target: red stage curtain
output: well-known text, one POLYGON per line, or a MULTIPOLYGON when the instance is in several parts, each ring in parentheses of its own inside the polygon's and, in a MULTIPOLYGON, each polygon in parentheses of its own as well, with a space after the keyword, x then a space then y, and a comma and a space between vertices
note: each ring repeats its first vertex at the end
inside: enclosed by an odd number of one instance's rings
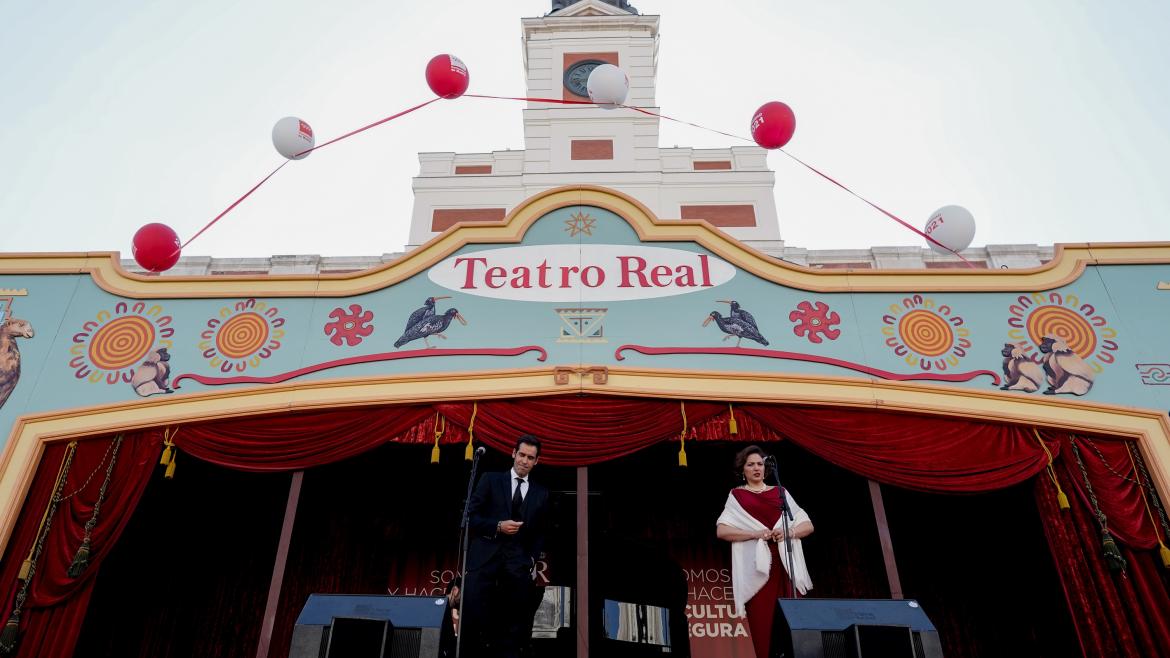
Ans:
MULTIPOLYGON (((44 548, 38 561, 21 617, 19 641, 15 655, 44 658, 71 656, 102 560, 117 540, 138 503, 159 457, 161 435, 155 431, 125 437, 119 449, 109 485, 92 535, 88 568, 77 578, 70 577, 67 572, 81 543, 85 524, 90 519, 109 463, 107 451, 114 439, 109 437, 79 442, 61 494, 65 498, 57 507, 44 548)), ((5 587, 4 620, 9 620, 19 586, 17 574, 35 542, 42 516, 54 491, 58 472, 67 448, 65 443, 56 443, 46 448, 0 568, 0 581, 5 587)))
MULTIPOLYGON (((829 462, 878 482, 924 491, 959 493, 995 490, 1025 481, 1044 469, 1048 457, 1028 427, 868 410, 756 405, 743 405, 740 409, 774 432, 829 462)), ((1057 442, 1047 442, 1055 456, 1060 448, 1057 442)))
MULTIPOLYGON (((597 463, 627 455, 664 440, 677 439, 684 427, 680 401, 577 396, 554 398, 480 401, 477 405, 473 430, 475 439, 501 451, 511 452, 519 435, 530 433, 542 440, 541 462, 558 466, 579 466, 597 463)), ((473 408, 472 403, 446 403, 433 406, 450 421, 448 441, 466 440, 466 428, 470 425, 473 408)), ((685 402, 687 426, 690 430, 728 409, 726 403, 694 402, 685 402)))
MULTIPOLYGON (((1098 503, 1107 520, 1109 530, 1117 540, 1135 549, 1149 549, 1157 547, 1157 537, 1161 529, 1154 526, 1147 510, 1144 497, 1125 441, 1095 439, 1078 436, 1071 438, 1075 441, 1098 503)), ((1065 490, 1070 496, 1075 492, 1085 505, 1089 505, 1089 499, 1079 467, 1070 450, 1066 446, 1064 464, 1072 483, 1071 490, 1065 490)))
MULTIPOLYGON (((1101 532, 1086 498, 1069 495, 1071 510, 1059 510, 1055 488, 1049 478, 1037 478, 1035 488, 1037 503, 1048 542, 1068 603, 1082 650, 1086 656, 1143 655, 1162 655, 1170 642, 1170 596, 1168 592, 1165 571, 1155 553, 1119 546, 1129 566, 1123 574, 1109 571, 1103 557, 1101 532)), ((1081 491, 1083 478, 1074 460, 1068 454, 1054 469, 1064 491, 1081 491)), ((1108 491, 1106 480, 1092 478, 1095 493, 1108 491)), ((1126 523, 1122 519, 1110 517, 1110 527, 1126 523)), ((1088 462, 1082 450, 1082 460, 1088 462)))
MULTIPOLYGON (((159 458, 163 433, 153 430, 125 436, 114 473, 93 534, 90 567, 77 579, 66 574, 79 545, 105 472, 95 472, 83 491, 62 504, 56 512, 21 620, 21 637, 16 656, 63 657, 72 654, 103 554, 114 544, 134 510, 159 458)), ((370 410, 349 410, 291 414, 183 426, 174 438, 177 448, 207 462, 245 471, 295 470, 330 463, 358 455, 403 433, 434 413, 428 406, 396 406, 370 410)), ((61 443, 47 448, 0 570, 0 582, 8 585, 4 620, 8 619, 19 584, 16 575, 36 536, 42 514, 52 493, 65 447, 61 443)), ((67 496, 98 466, 113 438, 80 441, 64 491, 67 496)))
POLYGON ((234 469, 248 471, 278 471, 297 470, 334 462, 358 455, 398 437, 435 413, 429 405, 403 405, 371 409, 363 408, 287 414, 241 419, 232 419, 182 426, 174 437, 175 445, 186 453, 208 462, 234 469))

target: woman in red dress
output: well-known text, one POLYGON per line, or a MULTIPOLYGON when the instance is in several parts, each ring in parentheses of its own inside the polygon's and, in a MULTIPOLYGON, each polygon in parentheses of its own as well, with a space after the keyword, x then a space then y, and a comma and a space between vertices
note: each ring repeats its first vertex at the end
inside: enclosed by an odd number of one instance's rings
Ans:
POLYGON ((769 658, 772 626, 777 598, 788 594, 790 572, 798 595, 804 595, 812 586, 805 563, 800 540, 813 532, 813 525, 807 514, 783 488, 766 484, 765 452, 753 444, 736 455, 735 467, 744 484, 731 490, 717 524, 717 537, 732 543, 732 579, 734 599, 737 615, 746 615, 757 658, 769 658), (792 564, 789 570, 784 547, 785 524, 781 516, 781 494, 785 497, 793 517, 787 526, 792 539, 792 564))

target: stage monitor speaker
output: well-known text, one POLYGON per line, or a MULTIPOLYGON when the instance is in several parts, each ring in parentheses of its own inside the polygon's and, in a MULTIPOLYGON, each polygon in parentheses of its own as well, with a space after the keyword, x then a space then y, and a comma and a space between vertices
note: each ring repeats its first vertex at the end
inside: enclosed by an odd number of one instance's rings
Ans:
POLYGON ((294 628, 289 658, 438 658, 442 628, 447 610, 446 597, 366 595, 311 594, 303 608, 294 628))
POLYGON ((794 599, 780 598, 774 622, 771 658, 942 658, 943 654, 937 631, 917 602, 913 600, 824 599, 794 599))

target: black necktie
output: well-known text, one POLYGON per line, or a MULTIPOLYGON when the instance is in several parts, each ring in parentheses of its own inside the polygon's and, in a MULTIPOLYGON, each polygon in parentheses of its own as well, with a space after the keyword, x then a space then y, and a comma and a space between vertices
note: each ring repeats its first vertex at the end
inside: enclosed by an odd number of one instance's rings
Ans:
POLYGON ((514 494, 512 498, 511 513, 512 520, 519 521, 522 519, 522 514, 521 510, 523 502, 522 489, 523 482, 522 478, 517 477, 514 494))

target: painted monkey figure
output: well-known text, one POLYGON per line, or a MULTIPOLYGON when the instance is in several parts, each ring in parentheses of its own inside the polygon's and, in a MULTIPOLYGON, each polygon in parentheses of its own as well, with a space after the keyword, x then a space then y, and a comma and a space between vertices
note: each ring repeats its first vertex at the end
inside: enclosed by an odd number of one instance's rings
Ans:
POLYGON ((1091 390, 1095 376, 1090 366, 1081 357, 1071 350, 1064 340, 1051 336, 1044 336, 1038 349, 1044 354, 1042 363, 1047 376, 1049 388, 1043 392, 1048 395, 1063 394, 1085 395, 1091 390))
POLYGON ((168 383, 170 368, 169 363, 170 357, 167 348, 163 347, 149 353, 144 361, 134 372, 130 383, 136 393, 141 396, 145 397, 156 394, 173 392, 168 383))
POLYGON ((1003 357, 1003 370, 1006 380, 1000 390, 1016 390, 1030 393, 1038 390, 1046 381, 1044 370, 1040 364, 1025 355, 1022 346, 1010 343, 1005 343, 1001 353, 1003 357))

